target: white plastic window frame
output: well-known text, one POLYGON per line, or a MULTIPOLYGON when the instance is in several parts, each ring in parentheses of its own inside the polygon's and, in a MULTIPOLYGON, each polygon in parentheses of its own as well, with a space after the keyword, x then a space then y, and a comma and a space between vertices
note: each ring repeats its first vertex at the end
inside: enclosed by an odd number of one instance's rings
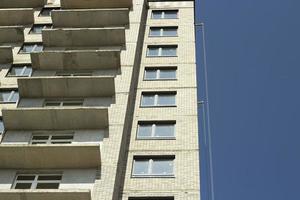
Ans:
POLYGON ((36 133, 32 134, 31 141, 30 139, 30 144, 35 145, 42 144, 40 143, 45 144, 54 144, 56 142, 61 142, 58 144, 71 144, 74 140, 74 133, 70 132, 70 133, 51 134, 42 134, 36 133), (53 139, 53 136, 72 136, 72 139, 63 139, 59 140, 57 139, 53 139), (49 139, 45 139, 43 140, 41 139, 37 140, 39 139, 34 139, 34 136, 47 136, 48 138, 49 139), (35 144, 33 143, 36 142, 41 142, 37 144, 35 144), (62 143, 63 142, 65 143, 62 143))
POLYGON ((138 140, 142 140, 161 139, 175 139, 176 137, 176 123, 174 122, 161 122, 159 123, 140 123, 138 124, 137 137, 138 140), (157 136, 156 133, 156 127, 160 125, 166 125, 173 126, 174 131, 172 136, 157 136), (151 136, 147 137, 143 136, 139 136, 139 131, 141 126, 145 126, 147 125, 151 125, 151 136))
POLYGON ((15 188, 18 183, 31 183, 31 188, 29 189, 38 189, 36 188, 39 182, 40 183, 56 183, 60 184, 62 179, 62 174, 17 174, 13 183, 12 188, 12 189, 16 189, 15 188), (51 176, 61 176, 61 180, 38 180, 38 177, 41 176, 48 176, 46 175, 51 176), (19 176, 35 176, 34 180, 17 180, 19 176))

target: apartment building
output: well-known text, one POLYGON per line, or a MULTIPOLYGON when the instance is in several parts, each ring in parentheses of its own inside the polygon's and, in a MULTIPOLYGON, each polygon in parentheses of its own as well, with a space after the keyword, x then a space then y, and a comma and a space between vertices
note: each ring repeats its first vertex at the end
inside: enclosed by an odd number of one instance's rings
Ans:
POLYGON ((1 138, 0 149, 0 200, 185 200, 200 200, 198 130, 194 19, 194 1, 189 0, 27 0, 0 0, 0 76, 1 138))

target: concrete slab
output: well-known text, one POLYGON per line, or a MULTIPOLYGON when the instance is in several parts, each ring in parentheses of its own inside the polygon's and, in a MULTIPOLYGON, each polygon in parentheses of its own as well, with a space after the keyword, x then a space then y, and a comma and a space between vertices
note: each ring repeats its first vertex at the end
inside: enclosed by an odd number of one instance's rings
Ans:
POLYGON ((36 53, 31 53, 32 67, 37 70, 88 70, 111 69, 115 69, 120 68, 120 56, 121 48, 116 49, 106 50, 91 50, 57 51, 47 51, 36 53))
POLYGON ((88 144, 83 144, 77 145, 69 144, 41 144, 37 145, 11 144, 1 144, 0 147, 0 169, 67 169, 71 168, 73 169, 92 168, 96 168, 100 167, 101 162, 100 155, 100 144, 88 144))
POLYGON ((0 27, 0 44, 7 43, 20 43, 24 42, 24 27, 22 26, 4 26, 0 27))
POLYGON ((0 199, 7 200, 22 200, 26 199, 35 200, 83 200, 91 200, 91 191, 87 189, 78 189, 74 190, 68 189, 49 189, 29 190, 5 190, 1 189, 0 192, 0 199))
POLYGON ((4 125, 6 130, 61 130, 84 129, 104 129, 108 127, 108 108, 85 107, 77 108, 47 108, 48 109, 42 108, 27 108, 7 109, 3 109, 2 112, 4 125))
POLYGON ((34 10, 31 8, 20 8, 18 9, 0 9, 0 26, 7 26, 24 25, 33 24, 34 22, 34 10))
POLYGON ((43 7, 46 3, 47 5, 47 0, 1 0, 0 7, 1 8, 32 8, 43 7))
POLYGON ((22 78, 18 79, 18 85, 20 97, 25 98, 53 98, 57 97, 61 98, 84 97, 110 97, 115 95, 115 88, 114 77, 109 77, 40 77, 22 78))
POLYGON ((66 10, 54 10, 51 14, 52 19, 54 28, 88 28, 109 27, 113 27, 124 26, 129 24, 129 8, 124 8, 122 9, 88 9, 66 10))
POLYGON ((132 7, 132 0, 61 0, 61 6, 63 9, 82 8, 124 8, 124 7, 128 8, 132 7))
POLYGON ((111 46, 124 46, 126 41, 125 40, 125 27, 116 27, 114 28, 83 28, 61 29, 46 29, 42 31, 43 45, 46 47, 63 47, 67 48, 70 47, 88 47, 111 46))

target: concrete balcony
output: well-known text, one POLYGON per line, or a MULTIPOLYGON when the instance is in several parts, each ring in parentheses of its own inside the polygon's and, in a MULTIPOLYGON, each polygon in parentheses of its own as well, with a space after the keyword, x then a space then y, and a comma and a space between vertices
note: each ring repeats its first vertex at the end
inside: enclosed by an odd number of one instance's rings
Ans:
POLYGON ((5 169, 67 169, 71 168, 73 169, 92 168, 96 168, 100 167, 101 162, 100 149, 100 144, 88 144, 83 144, 77 145, 71 144, 41 144, 37 145, 17 144, 11 144, 7 145, 1 144, 0 147, 0 168, 5 169))
POLYGON ((64 9, 68 9, 77 8, 75 9, 82 8, 86 8, 90 9, 97 8, 128 8, 132 7, 132 0, 84 0, 86 1, 78 0, 61 0, 61 7, 64 9))
POLYGON ((43 30, 42 35, 44 47, 62 47, 66 48, 87 47, 112 46, 125 46, 125 27, 117 27, 115 28, 93 28, 71 29, 47 29, 43 30))
POLYGON ((43 7, 47 2, 47 0, 1 0, 0 7, 1 8, 32 8, 43 7))
MULTIPOLYGON (((34 10, 31 8, 20 8, 18 9, 0 9, 0 26, 7 26, 24 25, 33 24, 34 22, 34 10)), ((2 3, 2 2, 0 3, 1 5, 2 3)))
POLYGON ((4 125, 6 130, 63 130, 86 129, 105 129, 109 126, 108 119, 108 108, 92 107, 70 108, 65 107, 61 108, 42 108, 27 108, 5 109, 2 110, 3 119, 4 125))
POLYGON ((129 8, 124 8, 122 9, 88 9, 66 10, 57 10, 53 11, 51 15, 53 23, 54 28, 87 28, 110 27, 121 27, 129 24, 129 8), (94 20, 99 19, 101 20, 94 20))
POLYGON ((88 70, 115 69, 120 68, 120 57, 121 47, 116 49, 106 50, 88 50, 82 51, 84 50, 68 51, 46 51, 38 53, 31 53, 32 67, 36 70, 88 70))
POLYGON ((53 98, 57 97, 62 98, 88 97, 112 97, 115 93, 115 88, 114 77, 109 77, 40 77, 22 78, 18 79, 19 93, 21 98, 53 98))
POLYGON ((10 46, 0 46, 0 64, 5 64, 14 62, 13 61, 13 56, 12 47, 10 46))
POLYGON ((15 190, 11 189, 9 190, 5 190, 1 189, 0 192, 0 199, 7 200, 20 200, 24 199, 33 200, 42 200, 40 199, 47 200, 91 200, 91 191, 87 189, 73 189, 75 190, 69 189, 49 189, 29 190, 15 190))
POLYGON ((0 27, 0 44, 11 43, 20 43, 24 42, 24 27, 22 26, 9 26, 5 27, 0 27))

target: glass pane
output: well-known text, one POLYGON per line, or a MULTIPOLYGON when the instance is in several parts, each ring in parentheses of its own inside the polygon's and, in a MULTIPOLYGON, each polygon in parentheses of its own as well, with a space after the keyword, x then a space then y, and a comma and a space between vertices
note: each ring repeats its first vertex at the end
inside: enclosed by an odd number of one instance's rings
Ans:
POLYGON ((39 44, 35 46, 37 47, 34 48, 34 52, 41 52, 43 50, 43 46, 39 44))
POLYGON ((10 98, 10 102, 17 102, 19 98, 19 93, 18 92, 14 92, 14 95, 13 93, 11 100, 10 98))
POLYGON ((160 94, 159 93, 158 98, 157 104, 160 105, 175 105, 175 95, 173 94, 160 94))
POLYGON ((72 140, 73 139, 73 135, 55 135, 57 136, 52 136, 52 138, 50 139, 55 140, 72 140))
POLYGON ((70 144, 73 142, 69 141, 62 141, 56 140, 58 141, 51 141, 51 144, 70 144))
POLYGON ((25 44, 22 49, 22 53, 23 52, 27 53, 32 52, 35 46, 36 45, 33 45, 25 44))
POLYGON ((153 106, 155 102, 155 95, 142 95, 142 100, 141 105, 144 106, 153 106))
POLYGON ((58 189, 59 187, 59 183, 38 183, 36 189, 58 189))
POLYGON ((163 46, 161 55, 164 56, 176 56, 176 47, 164 47, 163 46))
POLYGON ((40 135, 36 135, 32 137, 32 140, 48 140, 49 136, 45 135, 46 136, 40 135))
POLYGON ((35 176, 33 175, 19 175, 17 178, 17 180, 34 180, 35 178, 35 176))
POLYGON ((163 36, 177 36, 177 28, 169 27, 171 28, 164 28, 163 31, 163 36))
POLYGON ((11 92, 9 91, 4 91, 0 93, 0 101, 5 102, 7 102, 8 101, 11 94, 11 92))
POLYGON ((60 102, 58 102, 52 101, 54 102, 49 101, 47 102, 45 102, 45 106, 50 107, 60 106, 60 102))
POLYGON ((159 48, 155 47, 149 47, 147 52, 147 56, 158 56, 159 54, 159 48))
POLYGON ((81 101, 76 102, 74 101, 69 101, 71 102, 65 101, 67 102, 63 102, 63 106, 82 106, 83 104, 83 102, 81 101))
POLYGON ((155 69, 151 70, 153 69, 146 69, 145 74, 145 79, 156 79, 157 77, 157 70, 155 69))
POLYGON ((2 120, 0 120, 0 133, 1 135, 4 131, 4 125, 2 120))
POLYGON ((173 160, 153 160, 152 170, 152 174, 157 175, 172 175, 173 173, 173 160))
POLYGON ((173 124, 157 124, 155 128, 155 136, 160 137, 174 137, 175 133, 175 128, 173 124))
POLYGON ((32 141, 31 144, 46 144, 47 142, 46 141, 44 142, 40 141, 36 142, 37 141, 32 141))
POLYGON ((161 34, 160 35, 161 29, 162 28, 150 28, 150 36, 160 36, 161 34))
POLYGON ((23 76, 30 76, 32 72, 32 68, 30 67, 26 67, 25 72, 24 70, 23 76))
POLYGON ((31 183, 18 183, 15 185, 15 189, 30 189, 31 187, 31 183))
POLYGON ((152 11, 152 19, 161 19, 162 17, 162 11, 152 11))
POLYGON ((25 67, 15 67, 11 68, 11 69, 9 73, 9 75, 14 76, 22 76, 22 72, 24 68, 25 67))
POLYGON ((162 79, 176 79, 176 70, 170 70, 162 69, 164 70, 160 70, 159 78, 162 79))
POLYGON ((136 175, 147 175, 148 173, 148 169, 149 161, 147 160, 135 160, 134 165, 133 174, 136 175))
POLYGON ((37 34, 41 34, 42 32, 43 27, 44 29, 44 25, 34 25, 31 31, 31 33, 37 34))
POLYGON ((62 176, 60 175, 40 175, 38 178, 38 180, 61 180, 62 176))
POLYGON ((50 16, 51 12, 53 9, 49 8, 43 8, 40 14, 40 16, 50 16))
POLYGON ((152 129, 152 125, 150 124, 148 125, 139 125, 138 128, 138 137, 151 137, 152 129))
POLYGON ((167 10, 169 11, 164 11, 164 18, 167 19, 176 19, 177 18, 178 10, 167 10))

